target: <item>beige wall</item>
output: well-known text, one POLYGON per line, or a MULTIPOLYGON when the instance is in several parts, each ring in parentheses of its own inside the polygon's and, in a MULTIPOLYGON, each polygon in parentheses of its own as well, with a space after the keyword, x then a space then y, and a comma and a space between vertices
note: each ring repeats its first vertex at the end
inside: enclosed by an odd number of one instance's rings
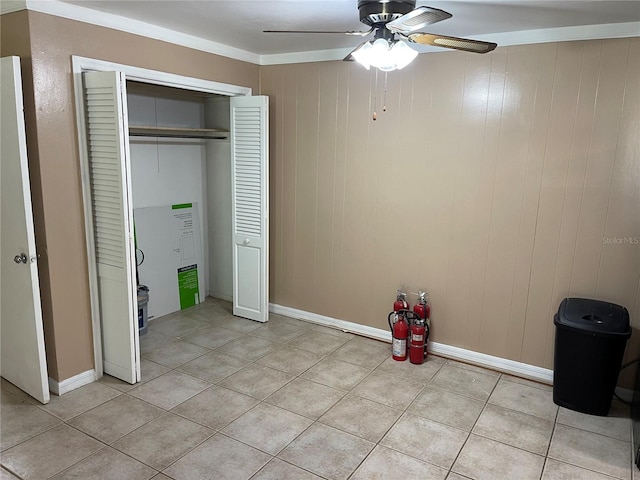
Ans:
POLYGON ((27 133, 27 150, 32 198, 37 250, 41 257, 39 263, 39 275, 42 298, 42 303, 48 375, 53 378, 58 378, 58 371, 56 345, 54 333, 48 264, 46 257, 45 226, 41 177, 38 159, 38 145, 36 131, 36 123, 31 46, 29 35, 29 19, 27 11, 21 11, 12 14, 0 16, 0 57, 13 55, 21 57, 21 68, 25 117, 25 126, 27 133))
MULTIPOLYGON (((428 290, 433 307, 433 341, 548 368, 553 367, 554 329, 552 318, 562 298, 570 296, 604 299, 627 306, 635 327, 640 329, 640 38, 559 43, 499 48, 488 56, 452 52, 421 55, 408 69, 388 74, 387 111, 382 113, 384 74, 380 74, 375 89, 375 75, 354 63, 336 62, 261 67, 261 93, 271 96, 271 302, 384 329, 396 288, 404 284, 409 291, 428 290), (375 102, 379 120, 370 120, 375 102), (616 239, 632 239, 630 243, 610 243, 616 239)), ((638 347, 627 356, 638 356, 638 347)))
POLYGON ((64 380, 94 367, 82 198, 71 71, 71 55, 77 55, 221 82, 250 87, 257 91, 259 87, 259 66, 113 30, 33 12, 2 15, 3 56, 13 53, 4 45, 6 28, 13 29, 21 37, 11 42, 17 53, 30 40, 33 85, 25 89, 25 97, 35 92, 35 103, 26 109, 27 135, 33 144, 29 151, 34 194, 34 210, 40 265, 42 295, 49 376, 57 380, 64 380), (19 23, 21 30, 13 28, 19 23))

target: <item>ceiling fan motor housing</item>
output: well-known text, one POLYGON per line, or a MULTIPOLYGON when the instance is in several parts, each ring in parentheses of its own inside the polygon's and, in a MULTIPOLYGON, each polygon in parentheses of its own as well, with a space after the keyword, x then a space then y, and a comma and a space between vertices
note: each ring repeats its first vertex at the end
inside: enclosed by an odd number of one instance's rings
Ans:
POLYGON ((372 27, 379 26, 396 19, 414 10, 416 2, 415 0, 392 0, 388 1, 374 0, 358 0, 358 6, 361 22, 372 27))

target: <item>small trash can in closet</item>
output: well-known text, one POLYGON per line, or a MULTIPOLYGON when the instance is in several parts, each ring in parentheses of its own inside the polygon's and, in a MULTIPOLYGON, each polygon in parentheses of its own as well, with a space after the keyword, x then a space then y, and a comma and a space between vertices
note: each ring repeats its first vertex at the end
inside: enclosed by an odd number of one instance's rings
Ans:
POLYGON ((575 411, 594 415, 607 416, 610 408, 626 344, 631 334, 628 310, 622 306, 602 301, 578 298, 565 298, 561 303, 554 317, 554 323, 556 327, 554 365, 553 399, 556 404, 575 411))
POLYGON ((147 333, 148 327, 148 312, 149 290, 147 286, 142 285, 138 285, 137 290, 138 323, 139 335, 143 335, 147 333))

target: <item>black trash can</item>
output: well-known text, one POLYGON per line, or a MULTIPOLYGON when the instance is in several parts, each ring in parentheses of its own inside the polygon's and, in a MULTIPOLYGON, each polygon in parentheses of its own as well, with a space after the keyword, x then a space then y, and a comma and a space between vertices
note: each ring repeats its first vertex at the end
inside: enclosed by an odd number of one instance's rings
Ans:
POLYGON ((604 416, 608 415, 622 360, 627 341, 631 334, 628 310, 622 306, 602 301, 578 298, 564 298, 553 321, 556 327, 554 367, 553 399, 556 404, 572 410, 588 414, 604 416))

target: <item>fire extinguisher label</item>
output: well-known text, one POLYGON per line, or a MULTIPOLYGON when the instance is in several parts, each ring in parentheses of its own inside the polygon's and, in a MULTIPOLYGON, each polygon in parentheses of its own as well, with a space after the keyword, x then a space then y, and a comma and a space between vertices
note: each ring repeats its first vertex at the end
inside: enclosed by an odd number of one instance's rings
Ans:
POLYGON ((406 356, 406 339, 399 339, 393 338, 392 347, 392 352, 393 356, 402 357, 406 356))
POLYGON ((424 337, 422 334, 412 334, 412 341, 417 342, 422 342, 424 337))

